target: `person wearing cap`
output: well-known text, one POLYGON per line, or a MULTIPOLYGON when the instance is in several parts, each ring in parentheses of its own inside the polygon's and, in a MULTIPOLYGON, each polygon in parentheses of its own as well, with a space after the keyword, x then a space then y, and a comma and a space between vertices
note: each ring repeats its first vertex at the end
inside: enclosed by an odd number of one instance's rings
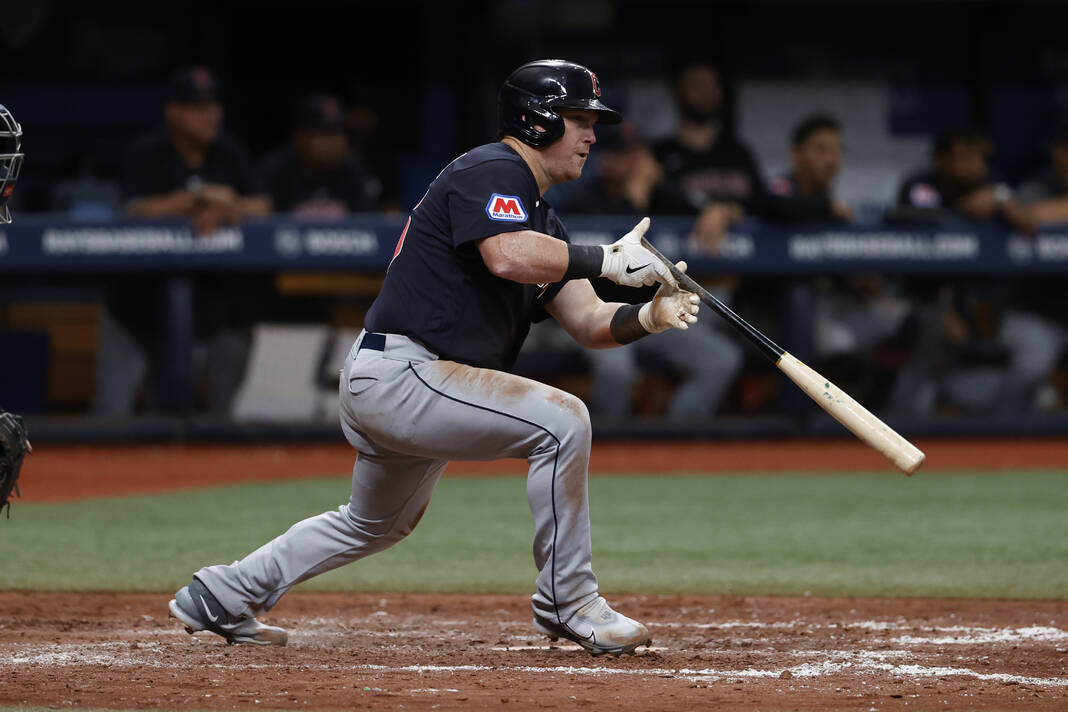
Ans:
POLYGON ((219 84, 214 75, 206 67, 192 67, 177 71, 171 80, 164 108, 165 125, 137 139, 129 148, 122 186, 127 214, 140 217, 190 217, 196 234, 209 234, 224 225, 233 224, 245 217, 265 215, 270 212, 270 202, 259 185, 246 149, 239 140, 222 129, 223 109, 219 84))
POLYGON ((260 173, 277 212, 286 212, 307 217, 334 218, 350 213, 375 209, 375 199, 380 191, 380 183, 369 174, 361 160, 351 152, 345 126, 343 106, 336 97, 314 93, 304 98, 297 107, 292 140, 266 156, 260 165, 260 173))
MULTIPOLYGON (((194 234, 207 235, 247 217, 269 214, 271 202, 261 189, 244 145, 222 128, 223 112, 219 83, 207 67, 182 68, 172 77, 163 109, 164 125, 136 139, 128 150, 122 185, 126 215, 145 218, 189 218, 194 234)), ((165 340, 160 332, 159 308, 163 298, 158 277, 129 275, 108 285, 107 305, 101 316, 93 411, 100 416, 122 416, 133 412, 140 402, 147 408, 155 407, 162 377, 157 363, 165 340)), ((209 411, 225 412, 243 373, 247 349, 247 326, 261 315, 274 291, 271 277, 251 273, 220 280, 215 277, 195 279, 197 353, 206 355, 204 368, 195 369, 209 411)))

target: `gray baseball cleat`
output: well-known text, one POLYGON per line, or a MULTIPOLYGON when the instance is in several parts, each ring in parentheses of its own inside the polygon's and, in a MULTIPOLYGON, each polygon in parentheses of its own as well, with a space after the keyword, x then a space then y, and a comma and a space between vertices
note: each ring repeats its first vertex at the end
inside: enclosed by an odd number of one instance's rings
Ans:
POLYGON ((236 618, 230 615, 210 592, 198 579, 194 578, 191 583, 178 591, 169 603, 170 616, 179 620, 190 634, 203 630, 208 630, 225 638, 229 644, 286 645, 288 634, 285 629, 260 623, 255 617, 247 616, 236 618))
POLYGON ((565 624, 557 623, 535 612, 534 627, 548 635, 552 642, 564 637, 578 644, 595 656, 603 654, 633 654, 637 647, 651 644, 650 634, 644 625, 613 610, 601 595, 575 612, 565 624))

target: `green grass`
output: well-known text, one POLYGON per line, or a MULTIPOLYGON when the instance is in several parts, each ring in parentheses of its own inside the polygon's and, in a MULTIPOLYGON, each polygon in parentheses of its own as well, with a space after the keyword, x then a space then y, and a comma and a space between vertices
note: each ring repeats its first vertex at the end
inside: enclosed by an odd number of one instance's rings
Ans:
MULTIPOLYGON (((910 479, 887 473, 844 475, 787 474, 702 477, 596 477, 590 484, 596 571, 603 591, 810 595, 1068 598, 1068 471, 1019 473, 922 474, 910 479)), ((234 561, 301 519, 347 501, 347 481, 332 478, 288 483, 245 485, 149 497, 111 498, 56 505, 16 503, 10 521, 0 521, 0 589, 170 591, 187 582, 191 573, 204 564, 234 561)), ((529 547, 533 528, 521 478, 446 478, 442 481, 421 524, 412 536, 392 549, 305 583, 302 590, 362 590, 530 592, 535 574, 529 547)))

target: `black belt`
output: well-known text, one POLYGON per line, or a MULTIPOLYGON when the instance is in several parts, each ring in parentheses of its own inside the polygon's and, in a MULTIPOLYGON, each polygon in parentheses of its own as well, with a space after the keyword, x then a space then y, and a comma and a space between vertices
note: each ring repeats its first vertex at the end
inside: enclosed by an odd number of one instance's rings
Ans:
POLYGON ((364 336, 357 352, 365 348, 380 351, 384 351, 386 343, 386 334, 368 332, 364 336))

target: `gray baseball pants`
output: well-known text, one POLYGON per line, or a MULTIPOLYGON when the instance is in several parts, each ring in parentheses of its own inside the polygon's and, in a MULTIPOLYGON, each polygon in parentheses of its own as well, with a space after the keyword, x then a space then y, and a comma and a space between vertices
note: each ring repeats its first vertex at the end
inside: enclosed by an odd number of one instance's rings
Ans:
POLYGON ((303 521, 234 564, 209 566, 195 573, 232 616, 259 615, 271 609, 288 589, 304 580, 385 549, 409 535, 421 517, 449 460, 526 459, 529 465, 526 493, 535 523, 533 554, 539 572, 532 601, 536 613, 561 623, 597 595, 598 588, 591 561, 591 539, 587 495, 587 472, 591 440, 590 418, 583 402, 569 393, 511 374, 442 360, 415 341, 399 335, 372 335, 362 332, 347 357, 340 382, 340 416, 343 433, 359 453, 353 469, 352 492, 348 504, 303 521))

